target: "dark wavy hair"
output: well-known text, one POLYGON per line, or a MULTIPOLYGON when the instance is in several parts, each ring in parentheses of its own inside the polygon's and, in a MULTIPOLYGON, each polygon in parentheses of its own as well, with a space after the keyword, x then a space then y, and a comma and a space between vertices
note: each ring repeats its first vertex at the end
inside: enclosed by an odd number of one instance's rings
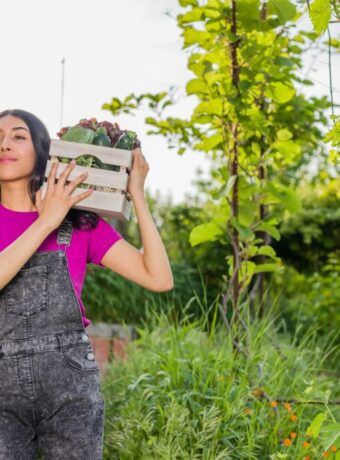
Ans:
MULTIPOLYGON (((29 195, 33 205, 35 205, 35 193, 43 185, 45 172, 48 159, 50 159, 49 153, 50 143, 50 137, 46 127, 42 121, 30 112, 18 109, 0 111, 0 118, 7 116, 14 116, 25 122, 29 129, 35 151, 36 157, 35 165, 29 180, 28 187, 29 195)), ((65 217, 71 220, 73 226, 82 230, 96 228, 99 218, 97 213, 88 211, 73 209, 71 208, 65 217)), ((1 197, 1 187, 0 189, 0 199, 1 197)))

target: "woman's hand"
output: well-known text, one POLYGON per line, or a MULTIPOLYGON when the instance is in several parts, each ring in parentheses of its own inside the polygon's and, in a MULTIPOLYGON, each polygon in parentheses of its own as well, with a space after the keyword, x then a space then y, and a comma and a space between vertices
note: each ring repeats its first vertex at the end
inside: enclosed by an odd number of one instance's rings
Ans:
POLYGON ((133 196, 139 193, 144 194, 144 188, 145 180, 149 170, 149 165, 140 148, 137 148, 132 151, 133 155, 133 160, 128 185, 128 193, 133 196))
POLYGON ((87 177, 88 173, 84 173, 82 174, 72 181, 65 187, 65 181, 77 163, 75 161, 68 164, 61 175, 59 177, 57 184, 55 182, 56 175, 59 162, 57 161, 53 163, 53 164, 48 177, 47 184, 47 189, 43 200, 41 197, 41 188, 36 192, 35 199, 35 205, 39 214, 39 219, 41 219, 53 230, 59 227, 70 209, 73 205, 90 196, 93 190, 89 189, 82 193, 78 193, 77 195, 70 196, 76 187, 87 177))

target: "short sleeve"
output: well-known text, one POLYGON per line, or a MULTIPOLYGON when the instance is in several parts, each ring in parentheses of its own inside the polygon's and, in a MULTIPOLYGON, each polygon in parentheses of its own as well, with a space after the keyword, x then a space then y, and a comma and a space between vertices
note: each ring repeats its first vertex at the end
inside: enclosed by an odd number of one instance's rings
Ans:
POLYGON ((87 258, 87 263, 92 263, 104 268, 105 267, 101 262, 102 258, 111 247, 117 242, 124 238, 113 226, 109 224, 106 220, 99 216, 98 224, 97 224, 96 228, 91 230, 89 240, 87 258))

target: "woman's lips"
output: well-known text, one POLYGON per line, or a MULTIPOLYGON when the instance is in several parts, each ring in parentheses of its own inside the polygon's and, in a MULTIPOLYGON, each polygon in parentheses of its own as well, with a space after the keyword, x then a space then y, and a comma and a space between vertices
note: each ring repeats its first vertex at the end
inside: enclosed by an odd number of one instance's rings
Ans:
POLYGON ((0 159, 0 162, 1 164, 6 163, 4 164, 16 161, 16 159, 0 159))

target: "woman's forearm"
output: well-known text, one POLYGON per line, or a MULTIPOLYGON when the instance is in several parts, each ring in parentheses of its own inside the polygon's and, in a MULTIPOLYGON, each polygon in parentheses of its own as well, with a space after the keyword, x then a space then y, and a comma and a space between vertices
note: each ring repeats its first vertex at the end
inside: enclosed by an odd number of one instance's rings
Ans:
POLYGON ((0 253, 0 290, 2 290, 14 277, 34 253, 53 230, 46 222, 39 217, 34 223, 30 226, 13 242, 2 251, 0 253))
POLYGON ((132 200, 134 204, 137 220, 139 225, 143 249, 143 260, 146 269, 155 280, 156 284, 165 290, 171 290, 173 287, 173 277, 168 257, 162 240, 152 217, 147 203, 143 191, 132 194, 132 200))

